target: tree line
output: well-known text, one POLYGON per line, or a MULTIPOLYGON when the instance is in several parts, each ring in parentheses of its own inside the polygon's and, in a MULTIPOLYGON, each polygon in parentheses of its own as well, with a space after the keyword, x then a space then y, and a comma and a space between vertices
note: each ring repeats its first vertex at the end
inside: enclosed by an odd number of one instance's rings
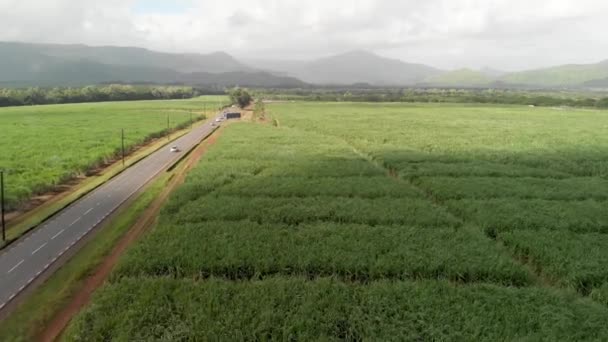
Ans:
POLYGON ((101 86, 89 86, 77 88, 71 87, 65 87, 43 88, 35 87, 19 89, 17 88, 0 88, 0 107, 52 104, 117 101, 146 100, 175 99, 181 99, 190 98, 201 95, 201 91, 192 87, 178 86, 139 86, 116 84, 101 86))
POLYGON ((562 106, 596 108, 608 108, 608 98, 597 94, 592 97, 587 94, 523 91, 491 89, 371 89, 323 90, 319 89, 300 89, 296 90, 258 90, 263 98, 273 100, 300 100, 304 101, 351 102, 411 102, 434 103, 471 103, 494 104, 507 104, 545 106, 562 106))
POLYGON ((253 97, 249 92, 247 89, 245 89, 237 87, 232 89, 228 91, 228 93, 231 103, 236 104, 241 108, 245 108, 246 107, 253 101, 253 97))

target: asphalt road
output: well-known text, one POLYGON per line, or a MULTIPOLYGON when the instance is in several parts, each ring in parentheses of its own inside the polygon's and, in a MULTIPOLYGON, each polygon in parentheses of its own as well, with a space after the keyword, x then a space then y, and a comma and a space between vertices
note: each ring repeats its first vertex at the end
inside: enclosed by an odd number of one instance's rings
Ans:
POLYGON ((0 310, 13 299, 65 253, 153 178, 161 172, 166 170, 182 157, 184 153, 199 143, 216 129, 209 124, 205 124, 195 128, 190 132, 174 141, 170 145, 155 152, 63 210, 29 234, 9 247, 0 254, 0 310), (178 153, 170 151, 170 146, 178 146, 182 151, 178 153))

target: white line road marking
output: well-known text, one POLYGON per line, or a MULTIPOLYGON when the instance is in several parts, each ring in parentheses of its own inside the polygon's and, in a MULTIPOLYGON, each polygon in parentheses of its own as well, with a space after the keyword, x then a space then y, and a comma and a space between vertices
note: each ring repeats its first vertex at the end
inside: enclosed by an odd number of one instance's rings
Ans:
POLYGON ((86 211, 83 215, 83 216, 88 214, 89 213, 94 209, 92 208, 90 208, 90 209, 86 211))
POLYGON ((78 222, 81 218, 80 216, 79 218, 78 218, 73 222, 69 225, 71 226, 78 222))
POLYGON ((42 244, 42 245, 32 252, 32 256, 33 255, 43 248, 47 243, 46 242, 42 244))
POLYGON ((60 231, 51 238, 52 240, 54 239, 65 231, 65 229, 63 229, 60 231))
POLYGON ((11 268, 8 272, 9 273, 10 273, 14 270, 24 262, 24 259, 21 260, 21 261, 11 268))

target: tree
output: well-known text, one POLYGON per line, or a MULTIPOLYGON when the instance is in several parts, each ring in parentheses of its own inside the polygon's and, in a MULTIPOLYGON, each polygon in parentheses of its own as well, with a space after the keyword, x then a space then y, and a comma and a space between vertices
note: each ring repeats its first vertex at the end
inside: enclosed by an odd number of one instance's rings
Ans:
POLYGON ((266 113, 265 106, 262 100, 257 100, 255 104, 253 115, 253 118, 257 120, 264 120, 266 119, 265 116, 266 113))
POLYGON ((605 98, 598 100, 596 106, 600 108, 608 108, 608 98, 605 98))
POLYGON ((229 95, 230 99, 233 104, 237 104, 239 107, 244 108, 248 106, 252 101, 253 99, 250 93, 245 89, 239 88, 238 87, 229 91, 229 95))

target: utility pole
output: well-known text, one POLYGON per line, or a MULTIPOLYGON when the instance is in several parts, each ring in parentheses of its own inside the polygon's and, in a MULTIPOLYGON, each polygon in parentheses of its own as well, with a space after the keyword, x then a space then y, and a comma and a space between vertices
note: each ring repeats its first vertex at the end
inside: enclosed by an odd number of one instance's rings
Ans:
POLYGON ((190 110, 190 125, 191 131, 193 127, 193 123, 192 110, 190 110))
POLYGON ((2 230, 2 241, 5 242, 6 240, 5 216, 5 209, 4 182, 4 171, 0 169, 0 205, 2 230))
POLYGON ((167 133, 168 141, 170 141, 170 121, 168 113, 167 115, 167 133))
POLYGON ((121 141, 122 159, 122 163, 124 169, 125 163, 125 152, 124 135, 124 129, 122 129, 121 132, 121 141))

